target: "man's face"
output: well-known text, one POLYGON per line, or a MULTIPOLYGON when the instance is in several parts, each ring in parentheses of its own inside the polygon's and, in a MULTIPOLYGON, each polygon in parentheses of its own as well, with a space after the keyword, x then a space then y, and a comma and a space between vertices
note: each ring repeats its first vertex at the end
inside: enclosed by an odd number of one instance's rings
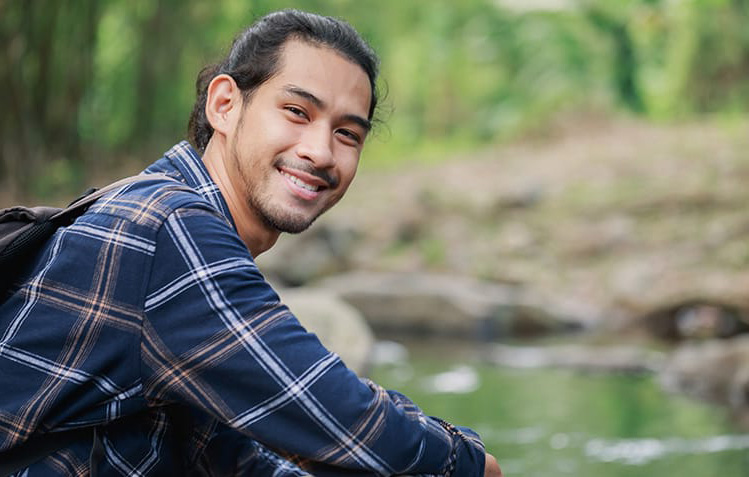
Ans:
POLYGON ((366 74, 360 67, 329 48, 315 46, 292 39, 283 48, 278 74, 259 86, 246 104, 230 142, 229 170, 232 183, 263 226, 281 232, 298 233, 309 227, 318 216, 338 202, 354 178, 363 144, 369 129, 367 118, 371 97, 370 83, 366 74))

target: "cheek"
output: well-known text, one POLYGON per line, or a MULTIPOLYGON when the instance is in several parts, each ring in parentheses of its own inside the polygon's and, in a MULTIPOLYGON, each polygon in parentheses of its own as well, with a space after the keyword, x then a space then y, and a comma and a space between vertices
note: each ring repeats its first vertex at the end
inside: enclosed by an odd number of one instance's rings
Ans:
POLYGON ((255 132, 255 136, 267 149, 283 150, 287 149, 298 142, 302 129, 299 125, 294 124, 286 120, 280 115, 271 115, 259 125, 255 132))
POLYGON ((344 162, 341 168, 341 178, 342 182, 346 182, 347 185, 351 183, 355 176, 358 168, 359 159, 358 154, 355 157, 347 158, 344 162))
POLYGON ((275 110, 269 108, 246 118, 241 128, 238 132, 238 143, 246 150, 250 149, 254 152, 267 152, 272 150, 281 148, 290 141, 293 134, 286 121, 278 114, 274 114, 275 110))
POLYGON ((354 177, 357 171, 360 157, 360 151, 353 148, 338 144, 333 152, 336 158, 337 168, 342 182, 350 182, 354 177))

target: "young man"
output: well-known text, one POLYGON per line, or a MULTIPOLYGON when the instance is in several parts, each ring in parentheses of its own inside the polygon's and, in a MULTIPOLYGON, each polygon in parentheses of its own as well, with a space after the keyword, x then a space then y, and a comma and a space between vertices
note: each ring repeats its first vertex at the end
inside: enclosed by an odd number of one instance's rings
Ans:
POLYGON ((237 38, 225 62, 200 74, 197 104, 189 125, 196 150, 183 141, 145 171, 167 175, 128 186, 102 199, 70 227, 59 230, 0 310, 0 455, 68 429, 95 429, 88 433, 73 434, 27 467, 23 475, 313 475, 317 476, 390 475, 502 476, 498 466, 472 431, 426 416, 404 396, 359 379, 298 323, 260 274, 252 259, 273 245, 281 232, 299 233, 340 199, 352 181, 376 105, 376 57, 351 27, 337 20, 295 11, 284 11, 264 17, 237 38))

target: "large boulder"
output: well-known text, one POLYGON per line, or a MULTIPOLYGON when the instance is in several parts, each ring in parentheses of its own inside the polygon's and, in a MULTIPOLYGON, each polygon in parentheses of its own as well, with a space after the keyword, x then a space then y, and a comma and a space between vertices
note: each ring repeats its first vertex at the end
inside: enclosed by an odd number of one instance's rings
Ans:
POLYGON ((488 340, 501 337, 520 336, 534 336, 573 330, 581 328, 585 320, 559 303, 544 302, 531 296, 520 287, 486 282, 471 278, 425 273, 389 273, 355 272, 328 278, 316 283, 317 287, 331 291, 360 311, 372 327, 382 332, 406 332, 488 340))
POLYGON ((282 289, 278 291, 281 298, 308 331, 315 333, 323 344, 330 350, 338 354, 347 366, 361 376, 365 375, 368 370, 375 340, 369 327, 359 312, 330 293, 322 290, 302 289, 282 289))
POLYGON ((352 228, 342 224, 326 223, 320 223, 316 224, 303 234, 293 235, 282 235, 274 247, 257 258, 257 262, 264 275, 276 283, 288 287, 299 287, 321 277, 342 272, 350 268, 350 256, 352 252, 352 248, 356 242, 357 232, 352 228))
POLYGON ((659 300, 643 300, 635 309, 629 309, 629 317, 614 326, 623 332, 649 336, 674 342, 719 338, 723 339, 749 333, 749 310, 744 298, 740 299, 729 294, 684 291, 683 293, 664 294, 659 300))
POLYGON ((661 383, 669 390, 685 393, 701 399, 728 405, 737 410, 749 410, 749 336, 742 336, 726 340, 712 340, 699 343, 686 344, 679 347, 668 362, 661 374, 661 383))

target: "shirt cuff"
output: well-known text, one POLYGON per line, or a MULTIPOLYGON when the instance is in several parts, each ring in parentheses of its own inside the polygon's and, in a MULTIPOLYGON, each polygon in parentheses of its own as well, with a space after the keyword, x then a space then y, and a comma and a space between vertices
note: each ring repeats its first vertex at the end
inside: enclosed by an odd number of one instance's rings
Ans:
POLYGON ((439 418, 434 418, 451 436, 453 440, 453 449, 448 461, 444 474, 445 477, 470 476, 474 476, 478 477, 483 476, 485 464, 485 449, 478 434, 474 431, 468 428, 459 426, 455 426, 439 418))

